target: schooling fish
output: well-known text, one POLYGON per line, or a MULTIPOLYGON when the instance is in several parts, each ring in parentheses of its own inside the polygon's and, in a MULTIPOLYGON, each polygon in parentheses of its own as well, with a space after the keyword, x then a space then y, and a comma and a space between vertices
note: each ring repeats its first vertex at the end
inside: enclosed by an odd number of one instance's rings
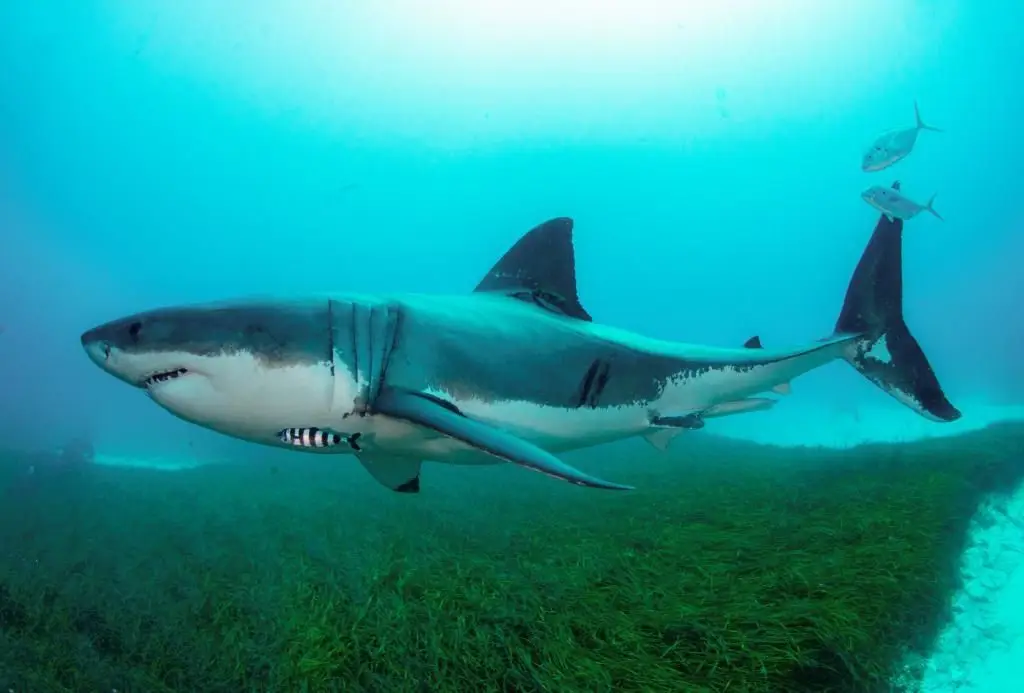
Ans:
POLYGON ((914 127, 888 131, 879 136, 865 152, 862 159, 862 170, 866 172, 873 172, 880 171, 904 159, 913 151, 919 132, 925 130, 943 132, 938 128, 925 124, 921 117, 916 100, 914 104, 916 122, 914 127))
POLYGON ((862 192, 861 196, 863 200, 884 214, 891 220, 897 219, 908 220, 914 217, 922 211, 928 211, 940 220, 944 218, 933 208, 934 194, 924 206, 904 196, 895 189, 875 185, 862 192))
POLYGON ((283 442, 297 447, 312 448, 327 448, 346 444, 356 451, 361 450, 357 442, 359 433, 349 436, 313 427, 305 428, 289 428, 282 430, 277 436, 283 442))

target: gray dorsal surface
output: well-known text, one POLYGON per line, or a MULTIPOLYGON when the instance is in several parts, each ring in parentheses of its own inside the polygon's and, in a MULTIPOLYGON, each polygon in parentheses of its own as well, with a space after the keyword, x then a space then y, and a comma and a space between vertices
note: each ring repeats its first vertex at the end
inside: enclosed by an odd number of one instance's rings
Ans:
MULTIPOLYGON (((607 407, 656 400, 668 379, 685 373, 689 365, 672 356, 662 355, 590 333, 591 325, 496 296, 487 303, 474 302, 469 296, 459 305, 451 301, 436 301, 426 298, 403 302, 400 334, 387 373, 388 385, 415 390, 444 391, 459 399, 469 398, 487 401, 523 401, 560 408, 607 407)), ((694 370, 708 368, 705 363, 692 364, 694 370)))

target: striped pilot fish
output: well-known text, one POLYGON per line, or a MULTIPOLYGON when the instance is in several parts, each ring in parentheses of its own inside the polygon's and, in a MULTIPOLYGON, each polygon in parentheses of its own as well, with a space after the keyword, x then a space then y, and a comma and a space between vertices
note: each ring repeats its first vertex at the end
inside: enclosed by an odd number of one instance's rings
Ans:
POLYGON ((359 434, 357 433, 350 436, 314 427, 304 428, 286 428, 278 434, 279 439, 284 443, 303 448, 330 448, 344 444, 349 446, 355 451, 359 451, 360 447, 357 442, 359 434))

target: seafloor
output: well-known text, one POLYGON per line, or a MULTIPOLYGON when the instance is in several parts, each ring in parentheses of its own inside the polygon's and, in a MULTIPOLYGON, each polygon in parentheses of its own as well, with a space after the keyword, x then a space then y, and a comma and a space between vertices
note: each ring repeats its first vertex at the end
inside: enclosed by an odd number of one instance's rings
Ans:
POLYGON ((8 452, 0 462, 0 691, 225 691, 517 692, 676 691, 756 692, 887 691, 911 651, 927 652, 945 620, 969 521, 983 496, 1011 488, 1023 477, 1024 424, 1003 424, 958 437, 840 451, 767 447, 696 434, 677 440, 671 453, 660 454, 638 443, 572 459, 591 472, 639 486, 632 494, 579 489, 517 468, 456 468, 427 465, 420 496, 396 495, 374 484, 350 457, 328 458, 260 452, 242 463, 175 472, 90 465, 49 472, 45 459, 8 452))

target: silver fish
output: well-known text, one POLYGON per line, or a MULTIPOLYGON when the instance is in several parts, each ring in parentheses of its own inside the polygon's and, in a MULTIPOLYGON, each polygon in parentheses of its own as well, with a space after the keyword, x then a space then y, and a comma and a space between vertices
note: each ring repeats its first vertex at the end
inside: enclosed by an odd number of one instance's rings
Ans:
POLYGON ((888 131, 877 137, 863 155, 861 167, 863 171, 868 172, 880 171, 904 159, 913 151, 919 132, 923 130, 942 132, 941 129, 925 124, 921 117, 917 102, 915 100, 914 105, 916 123, 913 127, 888 131))
POLYGON ((933 207, 935 196, 934 194, 924 206, 904 196, 896 189, 876 185, 870 187, 862 192, 861 196, 864 201, 885 215, 891 220, 898 219, 906 221, 914 217, 922 211, 928 211, 939 219, 944 220, 933 207))

